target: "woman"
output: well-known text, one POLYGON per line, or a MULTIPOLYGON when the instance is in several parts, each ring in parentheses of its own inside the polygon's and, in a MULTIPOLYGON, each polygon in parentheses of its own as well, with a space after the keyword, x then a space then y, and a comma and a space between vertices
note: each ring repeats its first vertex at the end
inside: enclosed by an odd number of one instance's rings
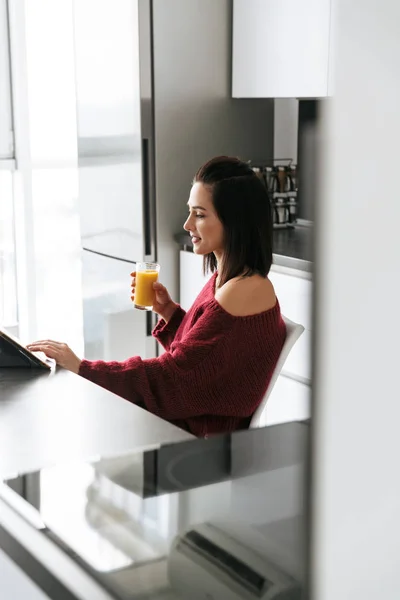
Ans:
MULTIPOLYGON (((235 158, 217 157, 205 164, 196 174, 188 200, 189 215, 183 228, 190 233, 195 253, 204 256, 204 267, 214 273, 187 313, 171 299, 166 288, 159 283, 154 284, 156 298, 153 310, 161 317, 152 334, 167 350, 160 357, 143 360, 137 356, 122 362, 82 361, 64 344, 47 340, 34 343, 27 347, 33 351, 42 351, 60 365, 94 382, 161 417, 199 436, 231 431, 248 427, 252 415, 261 401, 269 383, 286 337, 286 330, 272 284, 267 278, 272 260, 272 225, 270 205, 264 186, 248 165, 235 158)), ((132 290, 134 295, 135 281, 133 277, 132 290)))

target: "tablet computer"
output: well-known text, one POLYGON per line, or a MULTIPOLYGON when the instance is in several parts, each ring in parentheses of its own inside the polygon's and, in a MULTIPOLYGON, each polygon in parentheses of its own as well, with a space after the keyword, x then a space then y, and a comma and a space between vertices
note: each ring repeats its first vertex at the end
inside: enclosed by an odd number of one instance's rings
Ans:
POLYGON ((19 340, 3 329, 0 328, 0 367, 20 367, 37 368, 49 370, 54 363, 55 362, 48 358, 42 353, 31 353, 19 340))

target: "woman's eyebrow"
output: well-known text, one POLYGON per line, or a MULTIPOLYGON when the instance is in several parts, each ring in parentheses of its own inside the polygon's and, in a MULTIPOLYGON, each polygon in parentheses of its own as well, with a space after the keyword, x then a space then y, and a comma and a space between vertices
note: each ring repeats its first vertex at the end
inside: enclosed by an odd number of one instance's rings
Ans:
POLYGON ((193 206, 192 206, 188 204, 188 208, 190 209, 191 208, 193 209, 206 211, 207 209, 199 205, 193 206))

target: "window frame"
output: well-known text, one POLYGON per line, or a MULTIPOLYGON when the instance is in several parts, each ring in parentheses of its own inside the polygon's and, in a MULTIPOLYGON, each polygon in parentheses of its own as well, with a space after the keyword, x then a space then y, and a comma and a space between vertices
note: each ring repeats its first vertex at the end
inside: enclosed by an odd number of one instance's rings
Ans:
POLYGON ((13 122, 11 66, 10 39, 9 32, 9 13, 7 0, 0 0, 0 168, 14 168, 14 139, 13 122))

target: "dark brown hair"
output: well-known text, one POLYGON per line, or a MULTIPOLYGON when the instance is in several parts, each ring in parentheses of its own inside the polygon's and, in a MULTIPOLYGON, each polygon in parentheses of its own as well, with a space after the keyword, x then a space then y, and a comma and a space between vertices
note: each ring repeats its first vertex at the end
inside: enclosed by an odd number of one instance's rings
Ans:
MULTIPOLYGON (((193 183, 201 183, 210 188, 214 208, 224 228, 224 260, 219 275, 221 286, 234 277, 258 274, 264 277, 268 275, 272 262, 272 214, 270 202, 266 188, 248 164, 234 157, 221 156, 212 159, 200 168, 196 174, 193 183)), ((203 266, 205 272, 209 271, 214 272, 217 267, 217 261, 213 253, 204 256, 203 266)))

